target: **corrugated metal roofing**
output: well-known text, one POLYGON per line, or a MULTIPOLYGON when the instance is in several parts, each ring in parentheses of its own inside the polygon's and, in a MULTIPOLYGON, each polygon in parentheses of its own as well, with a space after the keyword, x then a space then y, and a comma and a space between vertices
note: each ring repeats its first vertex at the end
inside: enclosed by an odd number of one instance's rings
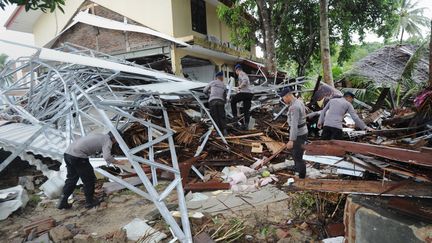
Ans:
MULTIPOLYGON (((44 132, 39 135, 30 145, 25 148, 25 152, 31 152, 37 154, 57 160, 61 161, 63 156, 64 151, 67 149, 67 145, 65 136, 57 130, 51 128, 47 128, 44 132)), ((41 126, 19 123, 13 123, 0 126, 0 147, 4 148, 9 151, 11 146, 18 146, 26 142, 26 140, 32 136, 41 126)))

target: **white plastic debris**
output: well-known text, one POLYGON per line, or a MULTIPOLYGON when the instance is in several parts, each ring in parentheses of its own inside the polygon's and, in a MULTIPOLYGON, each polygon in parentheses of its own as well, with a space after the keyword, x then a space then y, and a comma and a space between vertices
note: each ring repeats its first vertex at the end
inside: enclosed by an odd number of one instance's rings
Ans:
POLYGON ((15 211, 20 208, 24 208, 26 205, 29 199, 26 190, 20 185, 6 189, 0 190, 0 195, 4 195, 2 197, 4 201, 0 203, 0 220, 4 220, 5 219, 11 214, 15 211))
POLYGON ((63 187, 64 187, 64 182, 65 182, 61 175, 57 175, 50 178, 44 183, 41 185, 40 189, 43 190, 46 196, 51 199, 57 198, 61 195, 63 187))
POLYGON ((224 180, 232 185, 235 185, 241 183, 245 183, 247 182, 247 178, 245 174, 245 173, 249 173, 254 171, 254 170, 248 167, 244 166, 236 166, 234 167, 225 167, 222 171, 223 174, 222 177, 224 180))
POLYGON ((157 231, 147 224, 146 221, 142 220, 138 218, 136 218, 122 228, 126 230, 127 237, 128 239, 133 241, 137 241, 141 238, 144 238, 144 242, 152 243, 159 242, 163 239, 167 237, 166 234, 157 231))
POLYGON ((295 182, 294 178, 288 178, 287 183, 286 181, 285 185, 289 186, 293 184, 295 182))
MULTIPOLYGON (((188 216, 189 218, 200 219, 204 217, 204 214, 200 213, 202 212, 197 212, 191 213, 193 212, 188 212, 188 216)), ((181 217, 181 213, 178 211, 171 211, 172 216, 175 217, 179 218, 181 217)))
POLYGON ((338 236, 340 237, 336 237, 324 239, 321 241, 324 243, 343 243, 344 241, 344 237, 342 236, 338 236))
POLYGON ((267 177, 265 177, 259 180, 259 186, 261 186, 261 187, 266 185, 274 181, 277 182, 278 180, 278 179, 275 175, 271 174, 267 177))

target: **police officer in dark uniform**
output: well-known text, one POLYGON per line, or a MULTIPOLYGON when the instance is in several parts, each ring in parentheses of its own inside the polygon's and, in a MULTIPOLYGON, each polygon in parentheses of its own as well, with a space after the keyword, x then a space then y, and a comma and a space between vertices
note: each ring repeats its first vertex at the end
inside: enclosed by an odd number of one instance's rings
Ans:
POLYGON ((301 146, 307 141, 307 137, 308 131, 306 124, 306 112, 304 103, 293 95, 294 90, 290 87, 285 87, 279 94, 283 102, 289 106, 288 115, 287 113, 289 127, 290 127, 289 137, 289 141, 286 145, 287 149, 292 149, 292 153, 293 159, 295 163, 295 170, 298 174, 300 178, 305 178, 306 174, 306 166, 303 157, 304 150, 301 146))

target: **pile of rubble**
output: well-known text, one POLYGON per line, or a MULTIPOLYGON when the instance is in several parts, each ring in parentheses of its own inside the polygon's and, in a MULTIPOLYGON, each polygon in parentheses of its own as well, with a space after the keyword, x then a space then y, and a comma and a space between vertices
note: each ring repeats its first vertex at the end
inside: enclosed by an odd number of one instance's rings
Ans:
MULTIPOLYGON (((0 147, 11 154, 0 165, 0 172, 18 157, 36 166, 48 179, 41 187, 49 198, 58 197, 65 171, 63 165, 58 172, 44 163, 47 159, 61 162, 63 154, 69 144, 77 137, 96 132, 112 132, 120 144, 113 149, 117 157, 126 157, 130 164, 106 167, 102 158, 92 158, 91 162, 97 172, 111 181, 103 184, 105 194, 111 194, 126 188, 153 202, 172 231, 173 237, 182 241, 190 241, 192 237, 189 220, 192 212, 215 214, 228 210, 238 210, 288 199, 284 191, 301 190, 355 194, 428 198, 432 198, 432 174, 431 147, 432 127, 430 120, 412 127, 399 128, 413 117, 412 112, 400 111, 393 113, 382 110, 382 98, 372 107, 360 101, 364 120, 377 130, 371 133, 355 131, 351 128, 353 123, 349 115, 345 119, 345 135, 350 141, 319 141, 317 136, 310 136, 311 142, 305 146, 304 160, 308 162, 307 179, 297 179, 291 169, 294 164, 289 150, 284 149, 289 133, 284 115, 287 107, 280 102, 276 91, 287 85, 294 86, 298 93, 312 92, 312 98, 308 105, 308 127, 311 134, 317 133, 316 124, 319 113, 319 102, 340 95, 339 91, 317 81, 314 90, 304 90, 301 85, 309 80, 288 80, 284 83, 255 86, 251 120, 246 131, 239 129, 235 121, 229 125, 229 136, 224 136, 214 122, 205 105, 207 97, 201 92, 206 83, 191 81, 142 67, 101 53, 67 44, 59 50, 39 49, 37 55, 27 58, 22 58, 8 64, 0 74, 0 80, 10 85, 1 90, 2 104, 2 119, 0 127, 0 147), (177 198, 176 212, 172 211, 165 202, 170 194, 175 194, 177 198), (174 218, 175 213, 181 218, 180 223, 174 218), (121 138, 118 130, 125 135, 121 138)), ((234 229, 241 231, 241 225, 237 224, 234 229)))

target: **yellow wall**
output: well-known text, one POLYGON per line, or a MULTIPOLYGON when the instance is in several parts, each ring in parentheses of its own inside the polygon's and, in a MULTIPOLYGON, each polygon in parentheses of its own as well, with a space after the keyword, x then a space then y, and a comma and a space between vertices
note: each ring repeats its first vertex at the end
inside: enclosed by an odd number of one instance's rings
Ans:
POLYGON ((173 32, 173 36, 176 37, 181 37, 188 36, 193 34, 192 27, 191 9, 190 4, 190 0, 172 0, 172 10, 173 32))
MULTIPOLYGON (((200 33, 196 32, 192 30, 191 4, 189 0, 172 0, 173 20, 174 33, 174 37, 183 37, 193 35, 200 37, 205 37, 200 33)), ((227 26, 220 21, 217 15, 216 10, 217 7, 207 2, 206 3, 206 11, 207 33, 208 34, 216 37, 220 40, 224 42, 229 42, 230 38, 229 30, 227 26)))
POLYGON ((105 7, 111 10, 127 17, 143 25, 158 31, 169 35, 173 35, 173 31, 171 9, 172 9, 171 0, 103 0, 92 0, 92 1, 105 7))
POLYGON ((64 13, 57 8, 54 13, 45 13, 41 16, 37 20, 33 27, 33 32, 36 46, 43 46, 49 42, 54 38, 61 32, 63 28, 65 28, 69 21, 84 1, 85 0, 68 0, 66 5, 64 7, 64 13))
POLYGON ((206 3, 207 30, 208 34, 216 37, 223 42, 229 42, 229 30, 225 24, 218 18, 216 10, 217 10, 217 7, 208 3, 206 3))
MULTIPOLYGON (((118 0, 91 0, 95 3, 129 18, 148 27, 169 35, 173 35, 173 31, 171 9, 171 0, 118 0)), ((63 30, 85 0, 67 0, 64 9, 64 13, 56 9, 54 14, 49 12, 42 15, 36 22, 33 28, 33 33, 35 37, 35 44, 38 46, 43 46, 53 39, 57 34, 63 30)))

